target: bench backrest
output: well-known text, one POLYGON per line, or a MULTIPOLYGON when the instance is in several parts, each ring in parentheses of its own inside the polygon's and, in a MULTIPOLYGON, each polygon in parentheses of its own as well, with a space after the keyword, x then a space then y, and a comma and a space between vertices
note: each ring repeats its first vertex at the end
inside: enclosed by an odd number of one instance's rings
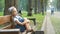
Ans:
POLYGON ((5 15, 7 16, 0 16, 0 25, 6 23, 6 22, 10 22, 11 20, 11 16, 9 15, 5 15))
POLYGON ((13 27, 14 25, 12 24, 13 22, 12 22, 12 18, 11 15, 6 15, 6 16, 0 16, 0 34, 19 34, 20 30, 19 29, 13 29, 13 27), (3 28, 2 26, 4 26, 3 28), (2 27, 2 28, 1 27, 2 27))
POLYGON ((0 16, 0 27, 2 27, 4 28, 0 28, 1 29, 9 29, 13 28, 12 25, 13 27, 12 22, 13 24, 11 15, 7 15, 5 16, 0 16), (5 27, 3 27, 3 26, 4 26, 5 27))

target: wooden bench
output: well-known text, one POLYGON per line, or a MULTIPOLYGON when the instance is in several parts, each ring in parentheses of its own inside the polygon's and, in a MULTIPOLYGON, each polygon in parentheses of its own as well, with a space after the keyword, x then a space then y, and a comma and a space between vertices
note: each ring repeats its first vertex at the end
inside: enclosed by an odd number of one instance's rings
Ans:
MULTIPOLYGON (((7 28, 8 29, 14 28, 14 23, 13 25, 12 19, 10 15, 5 15, 7 16, 0 16, 0 25, 4 26, 2 25, 6 26, 2 28, 5 29, 7 28), (8 26, 7 27, 7 25, 8 25, 8 26)), ((35 26, 36 24, 36 18, 28 18, 29 20, 33 20, 35 26)))
MULTIPOLYGON (((0 34, 5 34, 5 33, 7 34, 9 33, 12 34, 13 33, 13 34, 19 34, 19 30, 18 31, 16 29, 14 29, 14 25, 12 21, 12 19, 10 15, 6 15, 6 16, 0 16, 0 34), (11 32, 13 32, 11 33, 11 32), (15 31, 14 30, 15 30, 15 31), (8 32, 9 31, 9 32, 8 32)), ((36 25, 36 19, 35 18, 28 18, 29 20, 33 20, 34 21, 34 25, 36 25)), ((32 32, 36 34, 36 33, 39 33, 39 32, 35 31, 35 32, 32 32)), ((40 31, 40 34, 44 32, 40 31)))
POLYGON ((20 30, 18 29, 1 29, 0 32, 0 34, 20 34, 20 30))
POLYGON ((19 33, 19 29, 18 31, 15 29, 14 28, 15 25, 14 24, 12 21, 12 19, 10 15, 5 15, 7 16, 0 16, 0 34, 9 34, 7 33, 12 34, 18 34, 19 33))
POLYGON ((44 31, 36 31, 31 34, 44 34, 44 31))

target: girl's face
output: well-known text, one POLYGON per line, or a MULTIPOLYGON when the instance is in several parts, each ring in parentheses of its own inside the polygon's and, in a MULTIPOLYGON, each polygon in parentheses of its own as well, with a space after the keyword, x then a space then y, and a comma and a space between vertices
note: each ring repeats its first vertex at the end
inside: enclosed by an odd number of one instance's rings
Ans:
POLYGON ((12 11, 12 15, 14 16, 18 15, 16 14, 18 13, 16 8, 15 7, 12 11))

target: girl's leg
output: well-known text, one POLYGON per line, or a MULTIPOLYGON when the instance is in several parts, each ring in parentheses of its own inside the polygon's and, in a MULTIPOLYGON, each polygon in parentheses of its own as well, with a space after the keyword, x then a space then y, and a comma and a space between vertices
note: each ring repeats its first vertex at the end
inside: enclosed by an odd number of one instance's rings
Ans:
POLYGON ((25 23, 26 30, 26 34, 29 33, 35 32, 34 31, 29 24, 28 22, 26 25, 25 23))
POLYGON ((27 30, 31 30, 30 22, 27 18, 23 18, 26 19, 24 20, 28 22, 25 24, 27 30))
POLYGON ((33 30, 30 25, 30 19, 29 21, 26 17, 25 20, 26 21, 28 22, 25 24, 25 26, 27 31, 33 31, 33 30))
POLYGON ((30 27, 29 23, 26 23, 25 25, 27 30, 31 30, 31 25, 30 27))

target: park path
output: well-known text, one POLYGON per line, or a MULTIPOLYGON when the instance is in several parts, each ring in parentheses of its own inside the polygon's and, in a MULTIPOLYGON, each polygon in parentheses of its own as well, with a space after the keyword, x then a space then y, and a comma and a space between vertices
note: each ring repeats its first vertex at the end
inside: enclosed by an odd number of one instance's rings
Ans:
POLYGON ((60 12, 55 12, 53 16, 53 17, 60 18, 60 12))
POLYGON ((50 19, 50 15, 49 12, 47 12, 45 18, 42 26, 41 31, 44 31, 45 34, 55 34, 55 32, 52 24, 50 19))

